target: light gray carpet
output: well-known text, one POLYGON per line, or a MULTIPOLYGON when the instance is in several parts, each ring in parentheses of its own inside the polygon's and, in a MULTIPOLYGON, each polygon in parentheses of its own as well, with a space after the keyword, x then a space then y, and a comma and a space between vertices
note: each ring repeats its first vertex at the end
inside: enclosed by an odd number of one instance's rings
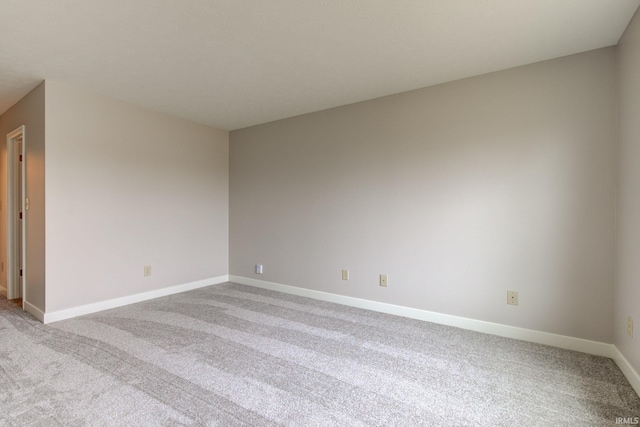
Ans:
POLYGON ((205 425, 390 426, 613 426, 617 417, 640 417, 640 400, 613 361, 609 359, 302 298, 235 284, 223 284, 44 326, 5 299, 0 299, 0 425, 81 426, 205 425))

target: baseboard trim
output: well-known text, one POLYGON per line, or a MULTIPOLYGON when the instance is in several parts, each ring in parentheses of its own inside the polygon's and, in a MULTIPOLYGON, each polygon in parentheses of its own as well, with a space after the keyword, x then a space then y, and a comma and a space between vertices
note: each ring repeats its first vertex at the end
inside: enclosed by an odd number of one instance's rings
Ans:
POLYGON ((612 357, 620 369, 628 380, 635 391, 640 397, 640 375, 633 367, 628 361, 625 357, 616 346, 613 346, 614 355, 612 357))
POLYGON ((57 311, 44 313, 41 321, 46 324, 80 316, 119 307, 144 301, 188 291, 204 287, 226 282, 230 279, 228 275, 215 277, 146 292, 99 302, 57 311))
POLYGON ((354 307, 436 323, 484 333, 562 348, 615 359, 614 345, 610 344, 572 337, 489 322, 434 312, 335 294, 249 278, 241 276, 229 275, 229 281, 256 287, 354 307))
POLYGON ((41 322, 44 323, 45 315, 45 313, 37 307, 29 302, 25 300, 23 300, 23 310, 27 312, 41 322))
POLYGON ((5 298, 8 297, 7 291, 6 287, 2 286, 0 286, 0 296, 4 296, 5 298))

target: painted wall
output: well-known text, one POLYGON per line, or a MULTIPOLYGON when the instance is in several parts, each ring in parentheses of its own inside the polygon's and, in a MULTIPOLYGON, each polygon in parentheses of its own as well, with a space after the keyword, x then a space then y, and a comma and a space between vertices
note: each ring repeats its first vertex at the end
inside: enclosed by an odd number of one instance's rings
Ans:
POLYGON ((614 343, 638 373, 640 370, 640 154, 640 54, 640 14, 636 13, 618 45, 619 65, 619 155, 616 278, 614 292, 614 343), (635 334, 633 338, 627 335, 627 316, 632 316, 635 321, 635 334))
POLYGON ((30 210, 25 212, 27 228, 26 232, 27 236, 26 291, 25 300, 40 310, 45 311, 45 251, 44 247, 45 237, 45 129, 45 86, 43 82, 30 92, 16 104, 0 116, 0 133, 2 158, 0 159, 2 180, 0 182, 0 196, 2 200, 0 245, 2 261, 5 265, 4 271, 0 274, 2 286, 6 286, 7 281, 6 264, 6 240, 7 230, 6 217, 7 195, 6 164, 6 135, 25 124, 26 158, 26 190, 27 196, 30 200, 30 210))
POLYGON ((230 274, 598 341, 612 343, 614 223, 616 167, 616 48, 608 48, 234 131, 230 135, 230 274), (520 306, 506 305, 506 290, 519 290, 520 306), (378 276, 389 274, 389 287, 379 287, 378 276), (341 269, 350 268, 351 281, 341 281, 341 269), (264 264, 264 275, 254 274, 254 264, 264 264))
POLYGON ((47 313, 69 308, 228 274, 228 132, 197 124, 96 95, 52 81, 46 81, 47 127, 46 131, 47 233, 46 247, 47 261, 47 313), (152 265, 152 275, 144 278, 143 267, 152 265))

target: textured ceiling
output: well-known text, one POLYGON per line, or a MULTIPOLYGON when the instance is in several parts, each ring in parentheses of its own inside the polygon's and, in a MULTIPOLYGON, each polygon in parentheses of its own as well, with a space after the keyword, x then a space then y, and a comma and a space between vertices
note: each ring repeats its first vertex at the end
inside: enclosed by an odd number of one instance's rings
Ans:
POLYGON ((283 118, 616 44, 639 4, 638 0, 206 0, 0 0, 0 112, 4 112, 43 79, 58 80, 112 97, 227 130, 231 130, 283 118))

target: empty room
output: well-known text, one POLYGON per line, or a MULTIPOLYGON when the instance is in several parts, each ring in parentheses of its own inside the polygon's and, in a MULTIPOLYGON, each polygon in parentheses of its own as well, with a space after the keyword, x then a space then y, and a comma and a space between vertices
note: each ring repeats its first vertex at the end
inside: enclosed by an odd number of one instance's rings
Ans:
POLYGON ((2 0, 0 10, 0 426, 274 425, 301 426, 589 426, 640 425, 640 331, 640 230, 640 0, 329 0, 188 0, 2 0))

